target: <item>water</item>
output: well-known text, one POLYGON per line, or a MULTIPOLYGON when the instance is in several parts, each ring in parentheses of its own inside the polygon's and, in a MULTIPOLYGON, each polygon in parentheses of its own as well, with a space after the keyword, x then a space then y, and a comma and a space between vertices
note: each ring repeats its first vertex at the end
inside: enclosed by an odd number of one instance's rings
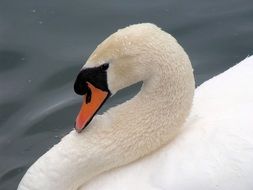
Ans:
MULTIPOLYGON (((175 36, 189 54, 195 71, 196 80, 198 85, 215 75, 222 72, 253 53, 253 0, 231 0, 209 1, 198 0, 188 1, 168 0, 156 1, 151 0, 127 1, 107 0, 109 1, 79 0, 70 1, 64 0, 48 0, 40 1, 28 0, 24 1, 14 0, 0 0, 0 132, 0 189, 7 190, 15 189, 26 170, 34 161, 44 153, 63 136, 72 129, 74 120, 80 106, 81 98, 73 93, 73 83, 76 75, 89 55, 93 51, 97 44, 110 34, 120 28, 134 23, 147 22, 155 23, 175 36)), ((108 101, 104 108, 117 104, 131 97, 138 91, 140 84, 122 92, 108 101)))

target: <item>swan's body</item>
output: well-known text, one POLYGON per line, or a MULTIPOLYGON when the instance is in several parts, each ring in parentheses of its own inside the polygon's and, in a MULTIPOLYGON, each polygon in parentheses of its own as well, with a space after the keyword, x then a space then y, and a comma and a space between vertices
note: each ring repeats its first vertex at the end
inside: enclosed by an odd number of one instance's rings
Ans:
POLYGON ((81 189, 84 190, 114 190, 118 189, 123 190, 136 190, 140 189, 151 190, 194 190, 198 189, 213 190, 253 190, 253 88, 251 87, 253 82, 253 55, 227 71, 209 80, 196 89, 195 93, 193 106, 190 116, 182 129, 182 133, 166 146, 160 150, 142 160, 122 168, 105 173, 93 180, 81 189))
POLYGON ((171 36, 150 24, 142 24, 129 27, 116 33, 103 42, 95 51, 87 61, 86 68, 97 66, 107 62, 111 62, 108 72, 108 86, 112 93, 133 83, 143 80, 144 84, 140 92, 132 100, 111 109, 103 115, 94 118, 87 129, 79 135, 74 131, 65 137, 62 141, 43 156, 29 169, 19 185, 19 190, 54 190, 59 189, 63 190, 78 189, 86 190, 139 189, 151 190, 172 189, 176 190, 183 189, 253 189, 253 183, 251 179, 253 175, 253 167, 251 162, 253 158, 253 119, 251 112, 253 105, 253 91, 250 87, 253 77, 251 71, 253 70, 252 57, 234 68, 202 85, 196 92, 191 114, 184 126, 181 128, 190 110, 194 88, 194 82, 189 59, 183 50, 171 36), (108 170, 122 166, 127 164, 129 165, 108 172, 108 170), (141 160, 135 161, 151 153, 157 151, 141 160))

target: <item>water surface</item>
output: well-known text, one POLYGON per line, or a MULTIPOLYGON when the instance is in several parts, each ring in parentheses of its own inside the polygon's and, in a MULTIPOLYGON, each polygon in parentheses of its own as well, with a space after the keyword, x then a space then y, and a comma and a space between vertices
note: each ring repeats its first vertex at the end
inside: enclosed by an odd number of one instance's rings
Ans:
MULTIPOLYGON (((253 53, 253 0, 228 0, 212 1, 194 0, 190 1, 174 0, 152 1, 154 0, 125 1, 109 0, 105 1, 91 0, 46 0, 40 1, 28 0, 24 1, 14 0, 0 0, 0 133, 0 189, 7 190, 15 189, 26 170, 34 161, 44 153, 63 136, 72 129, 74 120, 80 106, 81 98, 73 93, 73 83, 76 75, 89 55, 102 40, 117 29, 134 23, 147 22, 153 22, 175 36, 188 53, 194 68, 197 85, 222 72, 253 53)), ((133 96, 139 90, 140 84, 122 92, 121 92, 106 103, 104 110, 133 96)))

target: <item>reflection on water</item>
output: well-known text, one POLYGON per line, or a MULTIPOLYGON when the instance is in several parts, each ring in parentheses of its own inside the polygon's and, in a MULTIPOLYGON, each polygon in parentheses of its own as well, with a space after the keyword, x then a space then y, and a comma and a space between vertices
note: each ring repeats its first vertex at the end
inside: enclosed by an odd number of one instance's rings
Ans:
MULTIPOLYGON (((0 137, 0 189, 15 189, 22 176, 28 167, 62 137, 72 129, 74 120, 80 106, 81 98, 73 93, 73 83, 76 75, 89 55, 99 42, 111 33, 124 26, 135 23, 146 22, 152 22, 158 25, 175 36, 189 54, 195 70, 196 80, 198 84, 225 70, 252 53, 253 35, 253 2, 249 0, 222 0, 217 2, 196 0, 190 2, 173 0, 169 1, 162 0, 158 2, 149 0, 135 2, 110 0, 106 2, 86 0, 77 0, 73 3, 65 0, 36 1, 0 0, 0 137)), ((101 112, 112 106, 124 101, 134 95, 140 87, 141 83, 124 90, 108 101, 101 112)))

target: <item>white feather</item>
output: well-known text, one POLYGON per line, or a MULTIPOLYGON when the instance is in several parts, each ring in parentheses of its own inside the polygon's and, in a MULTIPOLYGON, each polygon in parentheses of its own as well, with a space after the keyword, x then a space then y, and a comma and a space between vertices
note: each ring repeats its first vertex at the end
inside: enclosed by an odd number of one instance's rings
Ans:
POLYGON ((110 61, 110 66, 108 72, 108 86, 113 93, 139 80, 143 80, 144 84, 140 93, 130 101, 109 110, 101 116, 96 116, 85 131, 79 135, 74 131, 68 135, 57 145, 39 159, 28 171, 19 185, 19 190, 66 190, 75 189, 86 190, 171 190, 197 189, 214 190, 253 190, 253 115, 253 56, 247 58, 234 67, 202 84, 195 92, 192 109, 190 113, 194 88, 194 82, 190 62, 187 55, 173 37, 151 24, 139 24, 120 30, 108 38, 96 49, 87 62, 87 67, 92 67, 110 61))

